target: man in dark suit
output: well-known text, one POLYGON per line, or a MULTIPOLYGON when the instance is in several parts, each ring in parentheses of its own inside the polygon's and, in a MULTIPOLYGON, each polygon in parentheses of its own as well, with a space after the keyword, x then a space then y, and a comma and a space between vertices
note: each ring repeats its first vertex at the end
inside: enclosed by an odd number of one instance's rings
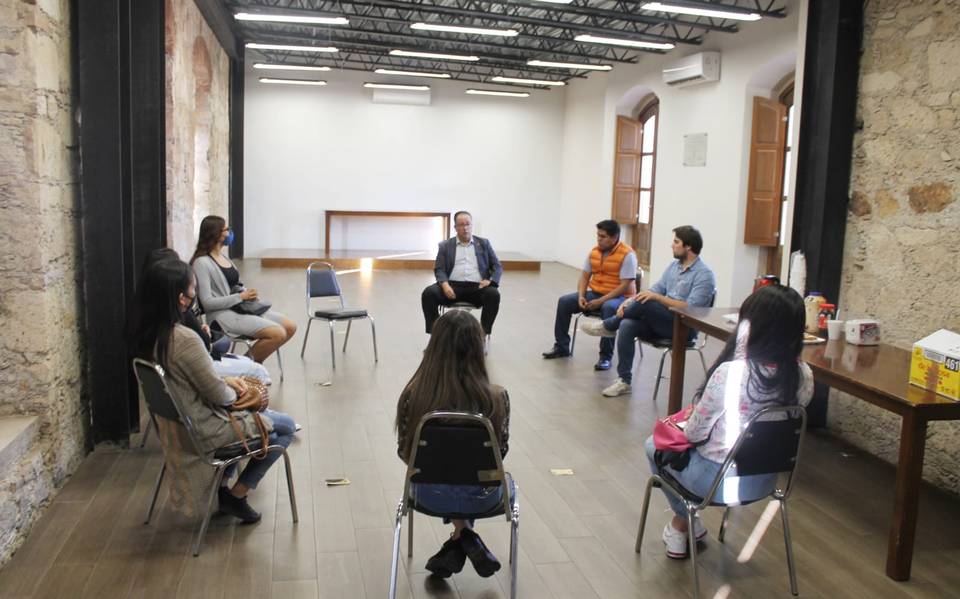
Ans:
POLYGON ((472 235, 472 215, 464 210, 454 214, 456 236, 440 243, 435 263, 436 283, 425 288, 421 296, 426 332, 430 333, 439 313, 439 305, 448 306, 455 302, 468 302, 481 309, 481 324, 485 333, 489 336, 499 309, 500 299, 498 288, 503 268, 489 241, 472 235))

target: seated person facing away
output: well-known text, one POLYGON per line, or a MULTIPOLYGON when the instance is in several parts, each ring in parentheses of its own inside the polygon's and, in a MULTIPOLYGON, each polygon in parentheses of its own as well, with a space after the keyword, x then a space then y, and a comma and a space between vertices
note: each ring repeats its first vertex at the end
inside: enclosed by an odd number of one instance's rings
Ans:
MULTIPOLYGON (((180 260, 167 259, 156 263, 146 270, 130 321, 130 328, 134 353, 138 357, 158 363, 165 369, 167 384, 198 432, 200 445, 211 459, 216 449, 239 440, 226 408, 248 391, 242 379, 233 378, 221 379, 215 372, 211 358, 198 335, 182 324, 182 316, 196 298, 196 286, 190 267, 180 260)), ((232 488, 226 486, 235 468, 227 471, 218 495, 220 511, 238 518, 245 523, 257 523, 261 517, 248 503, 246 497, 249 490, 255 488, 275 460, 280 456, 280 452, 270 452, 262 459, 250 459, 232 488)), ((259 433, 252 414, 247 411, 233 413, 234 422, 238 423, 247 438, 257 438, 259 433)), ((268 442, 288 447, 294 432, 280 433, 268 414, 261 418, 270 433, 268 442)))
MULTIPOLYGON (((715 292, 716 285, 714 273, 699 257, 703 244, 699 231, 691 226, 680 226, 673 230, 674 236, 672 251, 675 261, 670 264, 658 282, 648 290, 641 292, 621 305, 615 314, 600 321, 590 321, 582 323, 581 330, 588 334, 606 337, 616 337, 618 379, 603 391, 604 396, 612 397, 631 392, 632 370, 637 338, 644 339, 672 339, 673 315, 668 308, 675 307, 705 307, 709 305, 715 292)), ((696 332, 691 330, 690 340, 696 337, 696 332)))
MULTIPOLYGON (((737 335, 730 339, 709 371, 705 382, 697 392, 684 432, 688 440, 697 446, 689 450, 690 459, 686 467, 678 471, 670 465, 658 466, 655 460, 655 449, 652 436, 646 440, 645 448, 652 472, 666 472, 688 490, 701 497, 705 496, 747 422, 756 412, 771 406, 806 406, 812 397, 814 380, 810 368, 800 360, 805 319, 804 303, 800 295, 789 287, 773 285, 759 289, 746 299, 740 309, 737 335)), ((776 475, 737 476, 735 464, 728 471, 715 496, 723 501, 753 500, 769 495, 776 482, 776 475)), ((675 515, 664 527, 663 539, 668 557, 680 559, 688 555, 688 543, 686 511, 682 503, 669 493, 663 492, 675 515)), ((706 537, 706 530, 697 517, 693 522, 697 540, 706 537)))
MULTIPOLYGON (((573 314, 582 312, 599 311, 604 319, 613 317, 626 296, 636 292, 635 282, 638 258, 632 248, 620 240, 620 226, 613 220, 604 220, 596 224, 597 246, 592 249, 584 263, 577 292, 561 296, 558 300, 555 319, 555 343, 552 349, 542 354, 544 360, 570 356, 570 321, 573 314)), ((613 339, 601 339, 599 359, 594 370, 607 370, 611 367, 614 345, 613 339)))
MULTIPOLYGON (((424 415, 439 410, 478 413, 488 417, 496 431, 502 457, 507 453, 510 406, 506 390, 489 382, 484 359, 484 334, 476 319, 462 310, 445 312, 434 324, 432 334, 420 365, 401 393, 398 403, 396 419, 399 457, 409 463, 416 426, 424 415)), ((473 521, 453 520, 454 531, 438 552, 427 560, 426 567, 433 575, 445 578, 461 571, 467 556, 481 577, 492 576, 501 565, 472 528, 473 521)), ((418 504, 436 513, 484 514, 503 502, 502 487, 413 483, 411 491, 418 504)))
POLYGON ((498 288, 503 268, 489 240, 472 235, 472 215, 465 211, 457 211, 454 216, 456 236, 439 243, 434 270, 437 283, 429 286, 423 290, 421 297, 426 333, 430 334, 438 315, 439 305, 448 306, 457 301, 468 302, 481 309, 481 324, 485 334, 489 336, 499 310, 500 298, 498 288))
POLYGON ((296 331, 296 325, 284 315, 272 309, 259 316, 237 312, 232 309, 247 300, 258 300, 257 289, 243 287, 240 281, 240 273, 222 250, 232 242, 233 234, 222 217, 210 215, 202 219, 196 249, 191 260, 196 276, 200 304, 210 324, 216 322, 227 334, 247 336, 256 340, 248 354, 255 362, 260 363, 290 339, 296 331))

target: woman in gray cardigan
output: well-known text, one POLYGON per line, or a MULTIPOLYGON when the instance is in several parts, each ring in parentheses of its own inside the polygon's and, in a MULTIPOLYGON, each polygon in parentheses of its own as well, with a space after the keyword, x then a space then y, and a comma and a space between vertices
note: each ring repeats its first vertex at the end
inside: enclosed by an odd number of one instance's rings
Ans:
MULTIPOLYGON (((246 384, 240 379, 229 377, 222 379, 215 372, 211 358, 199 336, 181 323, 182 314, 193 302, 197 294, 190 267, 182 261, 170 259, 147 268, 130 323, 130 330, 136 356, 159 363, 165 370, 169 388, 197 430, 202 451, 211 455, 216 449, 237 441, 238 436, 231 423, 227 408, 247 392, 246 384)), ((260 514, 251 508, 246 499, 248 491, 256 487, 274 461, 280 456, 281 452, 270 452, 261 460, 250 460, 231 489, 222 485, 218 494, 220 511, 235 516, 247 524, 260 521, 260 514)), ((269 414, 261 417, 270 433, 270 443, 288 446, 293 438, 293 430, 277 431, 269 414)), ((233 413, 247 438, 256 438, 259 434, 251 412, 238 411, 233 413)), ((229 470, 222 480, 226 481, 233 475, 229 470)))
POLYGON ((261 363, 294 335, 297 327, 289 318, 272 309, 260 316, 235 312, 231 309, 244 301, 259 299, 258 292, 253 288, 244 288, 240 282, 240 275, 235 266, 223 253, 223 247, 230 244, 233 234, 222 217, 211 215, 204 218, 201 223, 197 247, 191 261, 197 280, 197 290, 199 301, 210 323, 216 322, 226 332, 233 335, 243 335, 257 340, 248 353, 254 361, 261 363))

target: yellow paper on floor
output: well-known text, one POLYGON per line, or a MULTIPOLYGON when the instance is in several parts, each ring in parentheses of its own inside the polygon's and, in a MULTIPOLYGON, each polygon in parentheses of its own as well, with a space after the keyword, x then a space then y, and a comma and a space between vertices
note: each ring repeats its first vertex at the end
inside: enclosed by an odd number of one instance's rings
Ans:
POLYGON ((570 476, 574 475, 574 471, 571 469, 552 468, 550 470, 553 475, 558 476, 570 476))

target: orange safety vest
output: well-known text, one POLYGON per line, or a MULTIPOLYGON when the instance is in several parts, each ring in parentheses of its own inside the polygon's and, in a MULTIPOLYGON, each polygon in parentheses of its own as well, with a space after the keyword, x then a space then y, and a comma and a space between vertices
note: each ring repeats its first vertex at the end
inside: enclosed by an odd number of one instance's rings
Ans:
POLYGON ((607 294, 621 284, 620 271, 623 261, 627 255, 633 252, 632 248, 623 242, 619 242, 605 257, 598 246, 593 248, 590 255, 591 271, 591 276, 588 287, 599 294, 607 294))

